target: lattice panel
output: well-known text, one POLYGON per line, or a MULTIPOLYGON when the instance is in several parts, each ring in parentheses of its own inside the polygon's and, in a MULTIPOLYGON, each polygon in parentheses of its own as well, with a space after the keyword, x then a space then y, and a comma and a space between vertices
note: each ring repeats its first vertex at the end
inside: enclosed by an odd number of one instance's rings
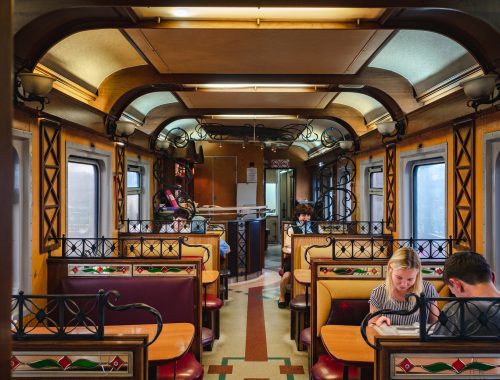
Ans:
POLYGON ((125 221, 126 215, 126 187, 125 178, 126 172, 125 151, 125 147, 122 145, 116 144, 116 166, 115 170, 116 176, 115 175, 116 197, 116 222, 117 228, 120 228, 124 219, 125 221))
POLYGON ((61 130, 59 124, 50 120, 42 119, 40 122, 40 152, 41 174, 40 191, 41 197, 40 208, 41 225, 40 244, 40 252, 47 252, 55 249, 60 246, 60 242, 49 239, 61 236, 61 217, 60 213, 61 207, 60 199, 61 191, 61 130))
POLYGON ((454 175, 453 183, 454 201, 453 232, 457 241, 455 245, 460 248, 474 250, 475 246, 475 229, 474 206, 475 195, 474 178, 475 165, 474 136, 474 120, 468 119, 454 125, 453 143, 454 149, 453 169, 454 175))
POLYGON ((396 232, 396 144, 391 144, 386 147, 385 172, 386 185, 385 214, 386 222, 386 226, 389 231, 396 232))

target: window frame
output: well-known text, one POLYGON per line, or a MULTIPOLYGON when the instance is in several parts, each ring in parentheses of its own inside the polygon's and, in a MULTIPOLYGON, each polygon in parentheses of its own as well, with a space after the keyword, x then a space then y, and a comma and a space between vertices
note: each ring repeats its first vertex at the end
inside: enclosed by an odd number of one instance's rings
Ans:
POLYGON ((370 174, 369 170, 372 168, 381 167, 383 175, 383 186, 382 190, 383 202, 383 215, 385 215, 385 176, 384 167, 385 157, 377 157, 364 160, 360 161, 360 166, 359 173, 361 173, 359 180, 359 194, 360 216, 360 221, 370 221, 371 216, 371 212, 370 207, 371 207, 369 190, 370 184, 370 174))
MULTIPOLYGON (((32 133, 13 129, 12 144, 14 147, 14 141, 21 147, 22 151, 18 151, 16 147, 15 148, 20 160, 20 170, 23 175, 21 190, 23 202, 21 213, 21 228, 20 235, 22 239, 20 243, 19 257, 17 259, 19 263, 19 274, 14 274, 14 267, 12 267, 12 277, 13 275, 12 287, 14 284, 14 276, 18 275, 18 281, 19 289, 11 289, 15 295, 20 289, 29 295, 32 291, 32 232, 33 223, 32 216, 33 199, 32 188, 32 133)), ((13 255, 16 253, 13 249, 13 255)))
MULTIPOLYGON (((114 210, 113 195, 114 183, 112 177, 113 152, 108 150, 98 149, 91 145, 83 145, 67 141, 65 145, 66 149, 66 153, 65 157, 66 161, 65 166, 66 173, 65 178, 65 198, 68 193, 68 162, 70 157, 73 156, 90 159, 98 161, 100 172, 99 180, 100 185, 99 194, 100 207, 99 222, 99 236, 111 236, 114 229, 112 223, 114 210)), ((68 202, 65 201, 66 214, 65 229, 68 230, 68 202)))
POLYGON ((69 164, 73 163, 91 165, 96 168, 96 181, 95 185, 96 197, 96 208, 97 212, 95 214, 96 232, 96 236, 87 236, 90 238, 97 238, 101 236, 101 211, 102 206, 101 195, 101 167, 99 160, 71 155, 69 155, 67 163, 67 181, 66 204, 67 214, 66 228, 69 232, 69 170, 69 164))
POLYGON ((446 160, 442 157, 434 157, 432 158, 425 159, 414 161, 412 161, 410 171, 411 171, 411 175, 410 179, 411 183, 410 188, 411 188, 410 197, 411 208, 410 209, 410 219, 411 227, 410 225, 411 237, 416 239, 415 228, 415 200, 416 183, 415 178, 416 172, 416 168, 420 166, 426 166, 436 164, 444 164, 444 168, 445 172, 444 176, 445 178, 445 192, 444 196, 445 202, 444 208, 445 212, 445 224, 444 222, 445 231, 444 235, 441 239, 446 239, 447 235, 447 219, 446 210, 447 212, 446 203, 447 196, 446 187, 446 160))
MULTIPOLYGON (((398 202, 397 213, 397 229, 401 238, 410 238, 413 231, 412 222, 413 218, 412 211, 412 204, 413 200, 412 193, 412 166, 416 163, 433 159, 441 160, 445 166, 445 211, 448 210, 448 157, 447 142, 433 145, 423 148, 419 148, 412 150, 400 152, 397 157, 398 166, 397 167, 398 186, 397 195, 398 202)), ((449 236, 449 212, 446 211, 445 230, 445 235, 449 236)))
MULTIPOLYGON (((150 220, 150 208, 152 195, 150 193, 150 180, 151 182, 150 173, 150 165, 149 161, 143 160, 137 158, 127 157, 126 162, 126 175, 128 175, 129 168, 133 167, 140 171, 140 187, 139 212, 140 220, 150 220)), ((126 187, 127 196, 133 193, 129 193, 128 187, 126 187)), ((127 185, 127 176, 124 181, 127 185)), ((135 192, 136 195, 139 192, 135 192)), ((128 218, 128 215, 125 216, 128 218)))
MULTIPOLYGON (((138 203, 139 209, 138 211, 139 219, 141 219, 143 212, 142 208, 143 188, 143 171, 141 167, 132 164, 128 164, 127 167, 126 181, 127 185, 126 191, 127 193, 127 206, 128 204, 128 195, 139 195, 139 201, 138 203), (129 172, 133 172, 138 173, 139 179, 139 187, 128 187, 128 178, 129 172)), ((129 220, 128 211, 128 207, 126 216, 129 220)))
MULTIPOLYGON (((366 172, 368 185, 368 198, 367 196, 368 204, 368 217, 367 221, 380 222, 377 220, 373 220, 372 215, 372 200, 371 196, 382 196, 382 215, 384 215, 384 203, 385 205, 384 198, 384 173, 382 164, 376 166, 372 166, 368 167, 366 172), (371 186, 371 173, 382 173, 382 188, 375 188, 371 186)), ((384 219, 382 216, 382 220, 384 219)))

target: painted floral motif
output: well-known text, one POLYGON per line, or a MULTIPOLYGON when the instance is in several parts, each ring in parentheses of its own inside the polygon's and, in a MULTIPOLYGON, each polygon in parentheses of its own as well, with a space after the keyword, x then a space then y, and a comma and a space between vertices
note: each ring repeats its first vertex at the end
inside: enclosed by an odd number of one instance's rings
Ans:
POLYGON ((334 267, 320 267, 319 270, 323 275, 327 275, 328 273, 332 273, 333 275, 340 276, 376 276, 380 274, 380 268, 376 267, 338 267, 332 266, 334 267))
MULTIPOLYGON (((472 361, 466 364, 459 357, 450 364, 442 361, 424 365, 416 365, 412 363, 409 359, 405 357, 398 365, 399 369, 400 367, 404 373, 409 373, 416 369, 421 369, 425 370, 429 374, 445 372, 451 372, 457 374, 461 374, 467 371, 473 371, 486 372, 495 369, 500 366, 495 365, 479 362, 481 361, 472 361)), ((423 372, 419 372, 420 374, 423 372)), ((416 373, 415 371, 412 372, 416 373)))
MULTIPOLYGON (((76 360, 72 360, 66 354, 58 359, 48 357, 38 360, 24 362, 16 356, 12 356, 10 359, 10 363, 11 371, 20 370, 20 365, 25 365, 35 370, 52 371, 89 370, 96 370, 101 372, 107 368, 108 370, 117 371, 125 365, 127 361, 123 360, 120 356, 116 355, 111 361, 107 362, 110 359, 100 358, 107 361, 102 362, 94 361, 87 358, 76 358, 76 360)), ((99 360, 99 356, 95 357, 99 360)))

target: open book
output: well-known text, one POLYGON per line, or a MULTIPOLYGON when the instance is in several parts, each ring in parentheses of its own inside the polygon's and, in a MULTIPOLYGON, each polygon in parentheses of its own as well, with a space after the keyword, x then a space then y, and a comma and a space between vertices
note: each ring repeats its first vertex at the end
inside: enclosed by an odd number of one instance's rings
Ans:
POLYGON ((374 326, 374 329, 381 335, 398 335, 415 336, 419 336, 419 325, 408 325, 388 326, 383 324, 380 326, 374 326))

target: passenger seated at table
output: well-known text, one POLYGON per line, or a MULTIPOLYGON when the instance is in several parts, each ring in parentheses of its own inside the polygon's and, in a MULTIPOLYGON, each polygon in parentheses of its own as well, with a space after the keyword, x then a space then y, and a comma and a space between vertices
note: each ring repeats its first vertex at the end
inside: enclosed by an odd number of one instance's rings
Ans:
POLYGON ((318 225, 310 221, 313 210, 311 206, 304 204, 300 204, 296 207, 294 215, 296 220, 294 224, 288 228, 287 232, 285 235, 284 243, 282 249, 283 259, 282 278, 280 284, 280 295, 278 303, 278 308, 284 308, 287 306, 285 300, 286 287, 290 283, 291 267, 291 236, 294 234, 313 234, 322 233, 322 232, 318 225))
MULTIPOLYGON (((207 225, 207 219, 199 215, 195 215, 191 221, 191 229, 193 233, 206 233, 207 225)), ((219 249, 221 258, 225 258, 227 254, 231 251, 230 247, 226 241, 220 237, 219 242, 219 249)))
POLYGON ((189 214, 187 210, 183 209, 176 209, 173 214, 173 219, 172 223, 167 225, 163 225, 159 233, 190 233, 191 231, 190 225, 188 223, 189 214))
MULTIPOLYGON (((443 276, 443 280, 453 294, 457 297, 478 297, 499 298, 495 301, 475 301, 467 302, 464 306, 464 331, 467 336, 475 335, 480 336, 500 336, 500 291, 495 286, 495 275, 490 266, 482 255, 472 252, 461 252, 452 255, 445 261, 443 276)), ((441 311, 447 318, 440 317, 440 323, 432 335, 442 335, 451 336, 460 334, 460 321, 462 316, 459 302, 450 301, 441 311)))
MULTIPOLYGON (((414 306, 414 300, 406 300, 405 296, 409 293, 421 294, 422 292, 428 297, 437 297, 438 295, 436 290, 430 282, 422 280, 421 267, 420 259, 416 251, 410 248, 400 248, 393 254, 388 263, 386 279, 385 283, 378 286, 371 293, 369 302, 370 304, 370 314, 382 309, 401 310, 411 310, 414 306)), ((369 322, 378 326, 383 324, 392 325, 410 325, 419 321, 419 312, 417 311, 410 315, 393 315, 387 316, 381 315, 371 319, 369 322)), ((433 309, 429 315, 429 322, 433 322, 437 320, 438 310, 436 305, 433 305, 433 309)))

